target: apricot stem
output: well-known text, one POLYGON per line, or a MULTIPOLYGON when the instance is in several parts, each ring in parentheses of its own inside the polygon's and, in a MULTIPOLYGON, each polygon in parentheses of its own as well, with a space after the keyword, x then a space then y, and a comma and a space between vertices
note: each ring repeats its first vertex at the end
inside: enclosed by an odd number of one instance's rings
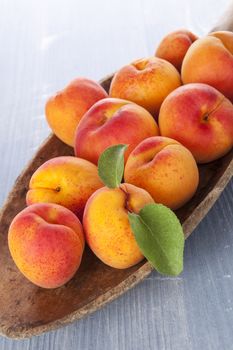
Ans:
POLYGON ((30 188, 30 190, 48 190, 52 191, 59 192, 61 191, 61 187, 59 186, 55 188, 44 187, 40 187, 30 188))
POLYGON ((209 115, 208 113, 203 116, 203 121, 208 121, 209 115))
POLYGON ((207 121, 209 120, 209 116, 219 108, 224 100, 224 97, 223 97, 212 110, 207 113, 205 113, 202 119, 204 120, 202 121, 207 121))
POLYGON ((125 197, 125 202, 124 207, 128 212, 133 213, 134 213, 134 212, 131 207, 129 202, 130 194, 121 187, 123 186, 120 186, 119 189, 124 193, 125 197))

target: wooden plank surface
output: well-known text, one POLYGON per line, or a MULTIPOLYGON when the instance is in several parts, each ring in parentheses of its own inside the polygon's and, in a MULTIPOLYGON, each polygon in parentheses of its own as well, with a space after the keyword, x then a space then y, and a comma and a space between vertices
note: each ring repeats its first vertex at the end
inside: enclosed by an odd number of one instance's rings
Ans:
MULTIPOLYGON (((0 13, 0 107, 1 113, 0 136, 1 163, 0 172, 0 202, 3 202, 16 177, 49 131, 44 118, 44 103, 49 95, 61 88, 73 78, 80 75, 98 79, 136 58, 153 54, 156 45, 164 34, 171 30, 182 27, 187 27, 200 35, 208 31, 227 4, 227 0, 190 1, 184 0, 175 1, 131 0, 124 1, 114 0, 60 0, 43 0, 39 2, 27 0, 0 0, 0 13)), ((129 350, 153 349, 164 350, 177 349, 229 350, 233 349, 233 281, 232 273, 233 259, 233 183, 231 182, 217 203, 186 243, 184 273, 178 278, 166 278, 154 273, 141 284, 116 301, 91 316, 63 329, 28 340, 16 341, 0 338, 0 350, 6 350, 58 350, 88 349, 129 350)))

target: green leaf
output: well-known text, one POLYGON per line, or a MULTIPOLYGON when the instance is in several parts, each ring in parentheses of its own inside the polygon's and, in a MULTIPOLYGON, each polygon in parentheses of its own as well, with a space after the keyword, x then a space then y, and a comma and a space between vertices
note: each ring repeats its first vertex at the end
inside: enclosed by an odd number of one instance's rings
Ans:
POLYGON ((124 171, 124 155, 125 149, 129 146, 122 144, 117 144, 119 145, 115 145, 108 148, 100 155, 98 163, 98 170, 99 176, 106 186, 110 188, 114 188, 119 187, 120 183, 121 183, 124 171))
POLYGON ((138 245, 142 253, 158 272, 162 274, 171 275, 175 276, 180 274, 183 269, 184 234, 180 223, 173 211, 161 204, 148 204, 140 210, 139 215, 132 213, 128 213, 131 228, 135 236, 138 245))

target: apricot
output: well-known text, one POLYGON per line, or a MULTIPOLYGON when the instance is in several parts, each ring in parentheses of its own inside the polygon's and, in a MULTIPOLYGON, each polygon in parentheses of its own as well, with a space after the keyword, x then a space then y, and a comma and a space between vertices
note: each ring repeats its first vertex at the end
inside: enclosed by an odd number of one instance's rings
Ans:
POLYGON ((233 88, 232 90, 233 82, 233 32, 221 31, 223 32, 215 32, 205 37, 198 39, 191 45, 186 54, 183 63, 181 73, 184 84, 191 83, 205 83, 214 87, 233 102, 233 88))
POLYGON ((32 176, 29 185, 29 190, 27 193, 26 198, 27 206, 36 203, 54 203, 62 205, 75 213, 81 219, 86 202, 93 192, 103 186, 103 185, 98 175, 97 167, 93 164, 83 159, 70 156, 61 156, 49 160, 40 166, 32 176))
POLYGON ((170 33, 163 38, 155 52, 155 56, 164 59, 168 61, 175 66, 178 71, 182 70, 181 69, 182 63, 186 53, 188 49, 191 45, 197 38, 197 36, 188 30, 182 29, 170 33))
POLYGON ((181 143, 190 150, 198 163, 206 163, 217 159, 229 152, 233 145, 233 107, 232 103, 213 87, 205 84, 195 83, 197 84, 187 84, 175 90, 166 98, 161 107, 159 117, 159 123, 161 135, 175 139, 181 143))
POLYGON ((101 153, 107 148, 114 145, 123 143, 129 145, 125 154, 125 160, 131 151, 145 138, 159 134, 159 132, 157 124, 149 112, 143 108, 131 102, 124 100, 112 98, 107 98, 96 103, 84 116, 77 129, 75 137, 75 155, 88 160, 96 164, 101 153))
POLYGON ((163 204, 173 209, 177 209, 185 204, 194 194, 197 188, 199 179, 198 169, 194 158, 189 150, 176 141, 169 138, 159 136, 149 138, 141 142, 133 151, 129 157, 125 167, 124 178, 126 182, 144 189, 151 195, 155 202, 163 204))
POLYGON ((66 88, 58 92, 47 101, 45 110, 48 123, 55 135, 65 143, 72 146, 74 145, 74 137, 76 128, 86 111, 97 101, 107 97, 106 91, 96 82, 85 78, 77 78, 70 83, 66 88))
POLYGON ((83 220, 86 241, 96 256, 106 264, 115 268, 122 269, 130 267, 140 262, 143 258, 130 227, 128 216, 128 211, 138 213, 146 204, 154 202, 150 195, 142 189, 126 183, 117 188, 111 189, 104 187, 94 193, 89 199, 85 208, 83 220))
POLYGON ((111 84, 109 93, 110 97, 120 98, 135 102, 146 109, 155 117, 157 116, 161 105, 166 96, 173 90, 181 85, 180 75, 173 65, 167 61, 156 57, 151 57, 147 58, 143 58, 123 67, 115 74, 111 84))
POLYGON ((8 236, 8 242, 11 255, 17 267, 25 277, 38 286, 45 288, 56 288, 68 282, 74 276, 80 265, 84 248, 84 239, 82 226, 78 218, 69 210, 59 205, 46 203, 42 203, 29 206, 18 214, 13 220, 10 226, 8 236))

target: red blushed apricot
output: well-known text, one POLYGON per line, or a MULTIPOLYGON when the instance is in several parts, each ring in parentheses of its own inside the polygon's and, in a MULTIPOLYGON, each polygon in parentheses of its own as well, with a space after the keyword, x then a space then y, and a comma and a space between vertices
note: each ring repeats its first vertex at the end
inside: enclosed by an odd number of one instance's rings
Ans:
POLYGON ((89 199, 85 208, 83 223, 87 242, 89 246, 96 255, 100 259, 106 264, 112 267, 120 269, 128 268, 140 262, 144 258, 137 244, 133 233, 131 229, 128 217, 128 210, 137 213, 147 204, 154 202, 151 196, 144 190, 129 184, 124 183, 118 188, 111 189, 106 187, 96 191, 89 199))
POLYGON ((145 138, 159 134, 158 126, 152 116, 148 111, 134 103, 124 100, 111 98, 107 98, 96 103, 84 116, 77 129, 75 137, 75 155, 97 164, 100 154, 107 148, 114 145, 123 143, 128 145, 125 155, 125 160, 138 143, 140 143, 145 138))
POLYGON ((96 82, 85 78, 77 78, 70 83, 66 88, 58 92, 48 100, 45 110, 48 123, 55 135, 65 143, 71 146, 74 146, 74 137, 76 128, 86 111, 96 102, 108 96, 105 90, 96 82))
POLYGON ((125 181, 129 183, 144 189, 151 195, 155 202, 163 204, 173 209, 177 209, 185 204, 194 194, 197 188, 199 180, 198 168, 191 152, 175 140, 164 137, 159 136, 149 138, 141 142, 133 151, 130 155, 126 164, 124 176, 125 181))
POLYGON ((178 30, 170 33, 166 36, 163 39, 160 43, 155 53, 155 56, 164 59, 168 61, 176 67, 179 72, 181 69, 182 63, 186 53, 188 49, 195 40, 197 40, 197 36, 191 32, 187 30, 183 29, 184 30, 178 30))
POLYGON ((233 102, 233 88, 232 90, 233 82, 233 32, 221 32, 215 32, 205 37, 196 40, 190 47, 187 52, 183 61, 181 72, 182 79, 184 84, 193 83, 204 83, 210 85, 218 90, 229 99, 233 102))
POLYGON ((175 139, 181 143, 190 150, 198 163, 206 163, 217 159, 223 156, 230 151, 233 145, 233 106, 231 102, 218 91, 209 85, 195 83, 197 84, 187 84, 177 89, 166 98, 161 107, 159 117, 159 123, 161 135, 175 139))
POLYGON ((151 57, 138 60, 121 68, 114 76, 112 80, 109 93, 110 97, 119 98, 134 102, 148 110, 154 117, 158 116, 159 109, 163 101, 168 94, 176 88, 181 85, 181 81, 179 73, 171 63, 157 57, 151 57))
POLYGON ((82 226, 78 218, 69 210, 61 206, 53 204, 42 203, 32 205, 19 213, 13 220, 10 226, 8 236, 8 242, 11 255, 16 265, 23 275, 33 283, 44 288, 56 288, 64 284, 70 280, 79 268, 84 248, 84 239, 82 226))
POLYGON ((98 175, 97 167, 93 164, 84 159, 68 156, 61 156, 49 160, 40 166, 32 176, 29 185, 29 190, 27 193, 26 198, 27 206, 36 203, 55 203, 63 206, 71 210, 81 219, 86 202, 94 191, 103 186, 103 185, 98 175))

